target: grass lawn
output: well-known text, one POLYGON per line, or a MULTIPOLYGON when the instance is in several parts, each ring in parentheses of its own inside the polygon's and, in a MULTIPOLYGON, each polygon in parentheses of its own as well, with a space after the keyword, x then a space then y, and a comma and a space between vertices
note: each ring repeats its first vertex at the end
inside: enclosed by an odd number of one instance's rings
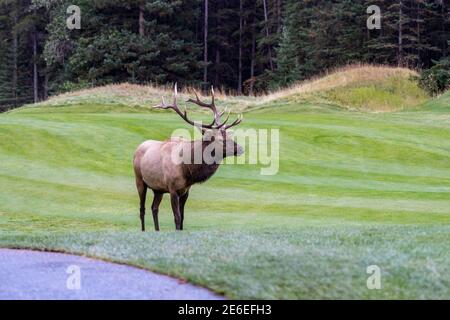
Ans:
POLYGON ((182 278, 224 294, 229 298, 306 299, 450 298, 450 111, 449 94, 414 111, 387 113, 349 112, 325 105, 291 101, 269 108, 260 108, 245 115, 244 128, 280 128, 280 173, 275 176, 260 176, 258 166, 226 165, 207 183, 193 187, 186 209, 185 232, 175 232, 168 196, 164 198, 160 213, 161 233, 154 232, 150 213, 147 219, 148 233, 139 232, 138 202, 131 165, 133 153, 138 144, 147 139, 166 139, 182 122, 169 112, 155 112, 127 107, 90 104, 79 104, 23 109, 0 115, 0 247, 29 248, 65 251, 127 263, 182 278), (368 290, 366 267, 377 264, 381 269, 382 290, 368 290))

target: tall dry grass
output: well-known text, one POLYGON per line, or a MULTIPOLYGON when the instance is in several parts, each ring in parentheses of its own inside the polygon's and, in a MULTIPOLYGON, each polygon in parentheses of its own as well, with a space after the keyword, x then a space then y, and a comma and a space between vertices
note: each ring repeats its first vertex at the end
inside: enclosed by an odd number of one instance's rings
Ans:
MULTIPOLYGON (((172 85, 168 86, 158 86, 149 84, 145 85, 126 83, 119 83, 79 90, 72 92, 65 93, 55 96, 49 98, 44 104, 49 105, 56 105, 62 103, 79 102, 87 98, 91 99, 92 101, 117 100, 118 103, 124 103, 133 105, 148 106, 154 105, 158 101, 164 96, 167 101, 171 101, 173 94, 173 89, 172 85)), ((180 103, 195 95, 193 90, 197 90, 199 96, 202 100, 206 100, 210 99, 210 94, 206 95, 199 90, 192 87, 183 87, 178 90, 180 103)), ((223 91, 215 90, 215 96, 219 101, 236 103, 239 102, 246 103, 247 97, 240 97, 225 94, 223 91)))
POLYGON ((283 89, 273 92, 261 97, 258 102, 260 104, 264 104, 276 100, 291 96, 329 90, 340 87, 343 87, 353 85, 361 85, 367 83, 375 84, 385 81, 390 78, 397 76, 401 77, 418 76, 417 72, 406 68, 393 67, 378 65, 359 64, 355 65, 350 65, 336 69, 321 76, 314 77, 313 79, 297 83, 285 89, 283 89))

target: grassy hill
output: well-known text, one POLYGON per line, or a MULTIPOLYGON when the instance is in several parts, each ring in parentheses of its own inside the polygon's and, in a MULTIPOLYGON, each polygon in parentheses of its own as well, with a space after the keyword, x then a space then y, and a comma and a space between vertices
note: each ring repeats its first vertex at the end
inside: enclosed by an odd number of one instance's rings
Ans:
MULTIPOLYGON (((171 94, 161 89, 134 85, 117 85, 68 94, 0 115, 0 246, 66 251, 128 263, 185 279, 206 286, 231 298, 361 298, 365 299, 388 298, 450 298, 450 120, 449 93, 431 101, 413 85, 408 73, 400 79, 409 85, 398 84, 399 70, 393 69, 371 82, 371 67, 338 71, 333 77, 354 79, 350 81, 320 79, 293 89, 258 98, 221 96, 219 101, 237 111, 245 111, 244 128, 280 128, 280 173, 275 176, 260 176, 259 166, 241 165, 224 165, 212 179, 203 185, 194 186, 186 210, 185 232, 175 233, 168 197, 164 198, 160 213, 161 233, 139 231, 138 200, 134 185, 131 162, 135 147, 146 139, 165 139, 183 123, 170 112, 152 111, 149 106, 157 102, 161 94, 171 94), (388 95, 389 109, 383 103, 376 107, 363 99, 349 108, 344 105, 356 100, 339 93, 351 88, 371 88, 367 94, 371 97, 385 91, 410 103, 391 104, 395 99, 388 95), (368 290, 366 267, 378 264, 382 274, 382 290, 368 290)), ((192 113, 195 118, 207 117, 206 113, 192 113)), ((152 226, 148 217, 148 230, 152 226)))
MULTIPOLYGON (((267 95, 256 97, 230 96, 215 91, 219 102, 236 112, 241 112, 268 107, 272 108, 277 105, 300 104, 313 104, 332 106, 349 110, 355 110, 373 112, 386 112, 410 109, 419 106, 429 98, 423 90, 418 87, 414 79, 419 74, 409 69, 367 65, 357 65, 339 69, 325 76, 296 84, 289 88, 273 92, 267 95)), ((28 106, 28 108, 39 108, 38 112, 50 112, 63 110, 54 110, 53 107, 63 107, 65 112, 70 112, 69 107, 84 105, 86 113, 90 109, 97 113, 100 107, 102 112, 110 111, 139 112, 149 111, 149 106, 159 103, 162 95, 172 95, 172 87, 165 87, 145 86, 126 83, 105 86, 72 92, 53 97, 44 102, 28 106), (105 108, 105 106, 115 106, 116 108, 105 108)), ((191 95, 189 87, 180 92, 180 101, 187 100, 191 95)))

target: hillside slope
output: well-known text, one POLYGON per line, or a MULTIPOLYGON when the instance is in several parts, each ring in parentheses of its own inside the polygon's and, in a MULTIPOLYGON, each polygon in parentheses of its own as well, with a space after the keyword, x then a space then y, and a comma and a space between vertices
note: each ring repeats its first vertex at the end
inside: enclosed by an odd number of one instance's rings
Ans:
MULTIPOLYGON (((217 92, 218 103, 227 106, 235 112, 244 112, 250 109, 256 109, 276 106, 280 104, 285 105, 292 103, 328 105, 349 110, 375 112, 383 112, 405 110, 411 109, 425 103, 429 98, 425 92, 418 87, 414 78, 418 74, 410 69, 376 66, 364 66, 351 66, 337 70, 323 77, 300 83, 288 88, 266 95, 258 97, 228 96, 217 92)), ((122 106, 114 109, 117 111, 132 112, 143 112, 159 102, 162 95, 170 97, 172 93, 172 88, 137 85, 125 83, 94 88, 68 93, 53 97, 46 101, 27 107, 56 107, 86 104, 103 106, 103 111, 109 111, 104 106, 122 106)), ((188 87, 180 92, 179 101, 184 101, 193 95, 188 87)))
POLYGON ((404 110, 420 105, 429 98, 425 92, 418 87, 415 78, 419 75, 411 69, 386 67, 384 66, 358 65, 342 68, 322 77, 294 85, 289 88, 275 92, 263 98, 260 103, 268 104, 279 101, 286 103, 290 101, 301 102, 310 102, 334 105, 349 110, 376 112, 384 112, 404 110))
POLYGON ((431 99, 427 101, 418 107, 418 110, 429 111, 448 113, 450 113, 450 90, 435 99, 431 99))

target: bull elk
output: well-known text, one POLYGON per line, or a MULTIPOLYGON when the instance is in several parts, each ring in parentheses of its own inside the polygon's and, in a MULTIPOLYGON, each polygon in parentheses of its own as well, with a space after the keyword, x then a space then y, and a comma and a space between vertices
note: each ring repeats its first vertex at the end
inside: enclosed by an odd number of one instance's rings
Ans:
POLYGON ((226 111, 219 112, 215 104, 214 90, 211 88, 211 103, 201 102, 194 89, 195 98, 187 101, 212 111, 214 118, 210 124, 204 124, 190 120, 187 115, 186 108, 183 113, 177 105, 177 87, 175 84, 173 105, 166 104, 163 96, 161 104, 154 107, 161 109, 172 109, 186 122, 190 125, 198 128, 202 134, 202 139, 192 141, 179 138, 172 138, 165 141, 147 140, 136 149, 133 162, 137 188, 140 199, 140 210, 141 230, 145 231, 146 196, 148 188, 154 192, 153 202, 151 207, 155 229, 159 231, 158 213, 160 204, 164 194, 169 192, 176 230, 183 230, 184 214, 184 207, 189 195, 189 191, 192 185, 204 182, 214 175, 223 159, 230 156, 238 156, 244 153, 243 148, 234 141, 227 130, 241 123, 243 117, 239 116, 233 123, 227 125, 230 113, 223 122, 222 117, 226 111), (202 154, 201 161, 194 163, 187 161, 174 161, 173 154, 187 154, 191 160, 196 150, 200 150, 202 154), (205 151, 210 150, 210 160, 203 157, 205 151))

